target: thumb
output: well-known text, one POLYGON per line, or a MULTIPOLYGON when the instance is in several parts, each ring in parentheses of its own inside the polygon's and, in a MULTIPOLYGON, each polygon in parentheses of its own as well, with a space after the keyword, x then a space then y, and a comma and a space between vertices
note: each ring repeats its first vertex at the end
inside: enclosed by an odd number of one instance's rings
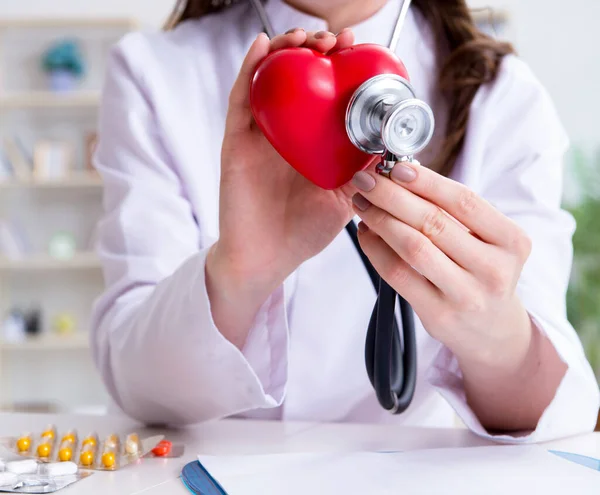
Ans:
POLYGON ((252 121, 252 116, 250 106, 250 95, 249 97, 250 84, 254 71, 258 64, 270 51, 270 41, 266 34, 260 33, 251 46, 242 64, 240 71, 231 91, 229 99, 229 107, 226 126, 228 130, 233 131, 249 127, 252 121))

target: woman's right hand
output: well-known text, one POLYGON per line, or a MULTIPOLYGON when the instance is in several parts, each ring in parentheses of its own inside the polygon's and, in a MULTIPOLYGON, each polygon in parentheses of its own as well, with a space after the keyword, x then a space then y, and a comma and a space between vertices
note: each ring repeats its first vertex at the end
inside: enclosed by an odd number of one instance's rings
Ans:
POLYGON ((353 215, 351 200, 354 189, 349 185, 333 191, 324 190, 308 181, 283 160, 263 135, 255 123, 250 108, 249 93, 251 78, 258 63, 270 52, 279 48, 305 46, 327 54, 354 44, 354 35, 346 29, 336 36, 328 32, 310 33, 297 29, 271 39, 262 34, 253 43, 244 61, 238 77, 231 92, 221 159, 220 218, 220 237, 209 253, 206 266, 207 286, 214 320, 220 331, 233 343, 239 347, 243 346, 249 329, 258 310, 268 297, 301 263, 322 251, 340 232, 353 215))

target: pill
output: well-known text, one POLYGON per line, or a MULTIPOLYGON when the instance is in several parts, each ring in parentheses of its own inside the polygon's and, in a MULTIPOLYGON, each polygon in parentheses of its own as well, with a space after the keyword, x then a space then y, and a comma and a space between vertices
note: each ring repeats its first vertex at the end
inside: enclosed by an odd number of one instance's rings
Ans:
POLYGON ((127 436, 125 448, 126 453, 130 455, 137 455, 139 451, 139 438, 137 434, 134 433, 127 436))
POLYGON ((71 461, 73 453, 73 449, 70 447, 61 447, 59 451, 58 456, 60 461, 63 462, 71 461))
POLYGON ((82 446, 90 445, 90 446, 94 447, 97 445, 97 441, 95 437, 93 436, 89 436, 85 438, 82 443, 82 446))
POLYGON ((116 456, 114 452, 110 451, 104 453, 101 458, 102 464, 105 468, 111 468, 115 466, 116 460, 116 456))
POLYGON ((115 434, 111 434, 105 441, 105 447, 113 449, 117 448, 119 444, 119 437, 115 434))
POLYGON ((172 447, 172 443, 170 441, 164 440, 158 443, 158 445, 152 449, 152 453, 156 456, 161 457, 167 456, 171 451, 172 447))
POLYGON ((65 435, 62 438, 61 442, 68 442, 75 443, 76 441, 76 436, 75 432, 70 432, 65 435))
POLYGON ((42 443, 38 445, 37 449, 37 453, 39 457, 46 458, 50 456, 51 452, 52 449, 50 444, 48 443, 42 443))
POLYGON ((23 436, 18 439, 16 443, 18 451, 21 452, 28 452, 31 447, 31 437, 27 435, 28 436, 23 436))
POLYGON ((50 429, 45 430, 41 435, 42 437, 51 439, 52 440, 54 439, 55 435, 55 434, 54 430, 49 428, 50 429))
POLYGON ((78 466, 73 462, 56 462, 54 463, 45 463, 40 466, 40 474, 48 476, 56 476, 71 475, 76 474, 78 470, 78 466))
POLYGON ((80 457, 80 461, 81 465, 85 466, 89 466, 93 465, 94 461, 94 452, 90 450, 85 450, 81 452, 80 457))
POLYGON ((18 481, 18 475, 10 472, 0 472, 0 486, 6 487, 10 486, 12 488, 18 481))
POLYGON ((25 460, 11 461, 6 464, 6 471, 17 474, 31 474, 36 473, 38 468, 38 464, 36 460, 32 459, 27 459, 25 460))

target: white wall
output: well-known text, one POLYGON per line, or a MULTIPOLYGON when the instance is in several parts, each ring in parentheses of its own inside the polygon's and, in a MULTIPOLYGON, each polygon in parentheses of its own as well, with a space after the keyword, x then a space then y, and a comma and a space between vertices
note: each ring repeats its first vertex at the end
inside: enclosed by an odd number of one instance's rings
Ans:
POLYGON ((513 40, 519 53, 530 65, 551 93, 574 143, 590 147, 599 145, 600 139, 600 125, 598 117, 600 113, 600 30, 597 23, 600 18, 600 0, 571 0, 567 2, 560 0, 471 0, 470 2, 475 8, 490 5, 512 12, 513 22, 511 30, 513 40))
MULTIPOLYGON (((597 95, 600 85, 600 30, 597 23, 600 18, 600 0, 571 0, 567 3, 562 0, 470 0, 473 7, 490 6, 509 10, 513 16, 513 25, 511 32, 521 56, 530 63, 534 70, 551 92, 574 142, 588 146, 595 145, 600 137, 600 125, 597 120, 600 115, 600 99, 597 95), (568 5, 568 11, 560 10, 563 5, 568 5)), ((158 27, 164 21, 176 0, 52 0, 0 0, 0 16, 117 16, 133 16, 145 27, 158 27)))

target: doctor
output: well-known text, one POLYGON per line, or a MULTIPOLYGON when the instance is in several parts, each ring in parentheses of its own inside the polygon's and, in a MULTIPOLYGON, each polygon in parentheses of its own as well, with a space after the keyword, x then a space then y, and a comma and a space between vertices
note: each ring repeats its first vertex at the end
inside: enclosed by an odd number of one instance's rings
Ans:
POLYGON ((475 433, 502 441, 539 441, 592 430, 599 407, 598 388, 577 336, 565 317, 565 294, 571 265, 573 220, 560 209, 562 160, 568 142, 548 95, 525 64, 512 55, 508 45, 491 40, 475 29, 464 0, 414 0, 398 50, 421 97, 432 106, 439 126, 431 146, 418 157, 423 165, 396 165, 390 181, 369 170, 357 173, 352 182, 336 191, 319 190, 283 162, 254 125, 247 100, 252 68, 273 49, 304 45, 326 53, 361 41, 387 45, 401 1, 397 0, 267 0, 266 10, 280 35, 270 41, 247 1, 182 0, 172 19, 172 29, 159 34, 130 34, 112 52, 102 107, 96 164, 105 182, 105 213, 99 227, 99 250, 108 287, 94 308, 93 355, 111 396, 124 412, 147 423, 187 424, 228 416, 286 420, 377 422, 427 426, 452 426, 455 411, 475 433), (379 407, 364 368, 364 335, 376 295, 344 225, 355 216, 360 217, 360 244, 380 274, 413 306, 417 318, 418 380, 414 402, 404 414, 394 417, 379 407))

